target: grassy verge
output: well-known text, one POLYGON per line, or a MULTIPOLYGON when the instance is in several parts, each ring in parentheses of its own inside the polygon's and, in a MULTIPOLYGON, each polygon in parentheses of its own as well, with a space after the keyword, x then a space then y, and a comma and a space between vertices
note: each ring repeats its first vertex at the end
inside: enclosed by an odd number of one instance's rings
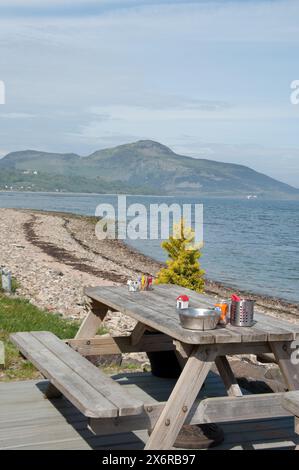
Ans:
MULTIPOLYGON (((44 311, 32 305, 29 301, 19 298, 9 297, 0 291, 0 341, 4 342, 5 354, 5 368, 0 370, 0 382, 14 380, 28 380, 41 378, 40 374, 31 363, 20 355, 16 347, 10 342, 9 337, 10 333, 25 331, 50 331, 62 339, 73 338, 78 330, 79 326, 78 322, 67 320, 58 315, 44 311)), ((135 363, 126 361, 123 365, 108 365, 102 369, 107 373, 112 375, 119 372, 133 372, 142 371, 141 365, 135 363)), ((103 325, 97 332, 98 335, 103 335, 109 332, 103 325)))
POLYGON ((8 297, 0 292, 0 341, 3 341, 5 348, 5 369, 0 370, 0 381, 33 379, 41 376, 30 362, 24 359, 19 355, 18 351, 9 340, 9 334, 14 332, 23 331, 50 331, 62 339, 71 338, 75 336, 79 326, 78 322, 71 321, 64 319, 57 315, 43 311, 34 306, 27 301, 19 298, 8 297))

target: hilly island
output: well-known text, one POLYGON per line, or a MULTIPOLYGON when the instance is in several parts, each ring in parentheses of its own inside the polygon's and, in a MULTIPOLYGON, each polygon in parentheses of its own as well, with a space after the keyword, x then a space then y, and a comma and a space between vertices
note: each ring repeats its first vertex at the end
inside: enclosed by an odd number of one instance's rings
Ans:
POLYGON ((221 162, 200 158, 195 158, 179 155, 166 146, 150 140, 145 140, 97 151, 88 156, 83 157, 73 153, 66 154, 54 153, 32 150, 13 152, 0 159, 0 190, 31 191, 79 192, 98 193, 114 193, 168 195, 240 197, 254 195, 259 197, 292 198, 299 199, 299 189, 295 188, 256 171, 246 166, 221 162))

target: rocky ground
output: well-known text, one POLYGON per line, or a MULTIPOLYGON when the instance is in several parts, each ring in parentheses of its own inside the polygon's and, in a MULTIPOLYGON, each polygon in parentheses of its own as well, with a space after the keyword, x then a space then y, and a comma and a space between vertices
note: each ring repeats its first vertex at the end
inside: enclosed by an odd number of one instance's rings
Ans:
MULTIPOLYGON (((35 305, 48 311, 56 312, 73 319, 83 319, 89 311, 88 301, 84 294, 84 286, 114 285, 124 283, 138 273, 146 273, 155 275, 160 265, 138 253, 133 252, 117 241, 99 241, 95 235, 95 222, 93 218, 74 216, 66 214, 46 213, 24 210, 0 209, 0 266, 9 268, 18 285, 16 294, 27 299, 35 305)), ((115 335, 127 333, 135 327, 135 321, 130 318, 116 312, 108 316, 105 322, 107 329, 111 330, 115 335)), ((142 363, 147 360, 146 354, 130 355, 132 360, 137 360, 142 363)))
POLYGON ((62 214, 40 213, 32 211, 25 211, 6 209, 0 209, 0 265, 10 269, 18 284, 17 295, 27 298, 34 304, 49 311, 54 311, 78 319, 85 317, 89 307, 83 291, 85 286, 112 285, 125 283, 128 278, 133 277, 136 273, 147 272, 154 275, 160 265, 139 254, 132 255, 131 250, 114 241, 99 241, 95 236, 93 219, 62 214))
MULTIPOLYGON (((155 275, 162 265, 134 251, 118 241, 110 240, 99 241, 95 235, 95 219, 62 213, 50 213, 27 210, 0 209, 0 265, 10 269, 18 284, 17 294, 28 299, 37 306, 72 318, 81 319, 88 313, 89 305, 83 291, 85 286, 111 285, 121 284, 140 273, 155 275)), ((292 305, 282 301, 259 296, 250 296, 255 298, 260 309, 271 315, 284 317, 293 322, 299 322, 299 305, 292 305)), ((116 312, 108 317, 107 324, 114 334, 126 333, 134 327, 135 321, 116 312)), ((207 281, 206 292, 213 295, 217 298, 230 296, 231 290, 219 284, 207 281)), ((137 356, 142 362, 146 358, 137 356)))

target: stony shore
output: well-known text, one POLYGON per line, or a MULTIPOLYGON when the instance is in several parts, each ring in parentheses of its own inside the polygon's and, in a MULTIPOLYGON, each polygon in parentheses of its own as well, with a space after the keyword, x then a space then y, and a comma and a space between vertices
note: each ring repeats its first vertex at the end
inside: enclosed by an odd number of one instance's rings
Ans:
MULTIPOLYGON (((0 209, 0 265, 10 269, 18 284, 16 295, 25 297, 38 307, 76 319, 81 319, 88 313, 89 305, 83 291, 85 286, 114 285, 122 284, 139 273, 147 273, 154 276, 160 268, 161 264, 135 251, 118 241, 110 240, 99 241, 95 235, 95 218, 62 213, 44 212, 28 210, 0 209)), ((259 309, 270 315, 283 317, 294 323, 299 323, 299 306, 275 299, 251 295, 256 301, 259 309)), ((114 334, 128 333, 135 325, 134 320, 116 313, 108 317, 106 325, 114 334)), ((229 297, 233 290, 218 283, 206 281, 206 293, 218 298, 229 297)), ((140 356, 141 362, 146 358, 140 356)))
MULTIPOLYGON (((68 214, 58 214, 24 210, 0 209, 0 266, 4 266, 9 268, 18 285, 16 295, 26 298, 35 305, 46 310, 56 312, 73 319, 83 319, 89 309, 89 305, 84 293, 84 286, 115 285, 123 283, 137 273, 147 272, 154 275, 159 267, 159 264, 139 254, 131 252, 130 249, 116 241, 100 241, 96 238, 94 228, 95 222, 93 218, 75 216, 68 214)), ((124 332, 134 327, 134 321, 128 317, 124 319, 115 313, 108 321, 114 333, 124 332)))
MULTIPOLYGON (((50 311, 54 311, 73 318, 81 318, 85 316, 88 310, 88 304, 83 292, 84 286, 111 285, 124 284, 127 279, 142 273, 147 273, 154 276, 160 268, 162 264, 133 250, 118 240, 98 240, 95 235, 95 218, 80 216, 65 213, 43 212, 28 210, 0 209, 0 265, 7 267, 11 270, 18 283, 17 294, 29 299, 33 304, 50 311)), ((276 299, 251 294, 250 297, 255 299, 259 309, 271 315, 284 317, 291 321, 299 321, 299 305, 292 304, 276 299)), ((205 292, 217 298, 223 297, 228 298, 233 290, 215 282, 207 281, 205 292)))

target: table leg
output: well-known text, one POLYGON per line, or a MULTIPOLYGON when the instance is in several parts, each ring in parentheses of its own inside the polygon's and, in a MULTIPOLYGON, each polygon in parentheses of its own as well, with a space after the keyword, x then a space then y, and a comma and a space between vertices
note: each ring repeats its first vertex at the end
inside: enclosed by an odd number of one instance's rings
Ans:
POLYGON ((131 333, 130 338, 132 346, 133 346, 137 345, 140 341, 146 330, 146 325, 140 322, 138 322, 135 327, 131 333))
POLYGON ((295 390, 299 390, 299 366, 295 361, 292 361, 292 354, 296 351, 292 347, 292 342, 270 342, 270 346, 281 371, 286 382, 287 386, 290 391, 295 390))
POLYGON ((95 301, 93 301, 91 305, 91 310, 82 323, 78 332, 75 337, 77 339, 87 338, 91 338, 95 336, 103 321, 109 309, 110 308, 105 305, 95 301))
POLYGON ((233 396, 237 397, 243 395, 235 377, 228 360, 227 360, 226 356, 218 356, 215 360, 216 365, 220 375, 222 379, 226 389, 229 396, 233 396))
POLYGON ((188 414, 211 368, 216 356, 217 352, 213 347, 208 348, 204 351, 200 351, 196 348, 187 361, 185 366, 165 406, 161 414, 145 447, 146 450, 170 449, 174 443, 188 414))
POLYGON ((174 340, 173 342, 175 347, 175 352, 176 356, 182 370, 184 368, 188 359, 191 355, 192 352, 194 348, 194 345, 185 344, 179 341, 174 340))

